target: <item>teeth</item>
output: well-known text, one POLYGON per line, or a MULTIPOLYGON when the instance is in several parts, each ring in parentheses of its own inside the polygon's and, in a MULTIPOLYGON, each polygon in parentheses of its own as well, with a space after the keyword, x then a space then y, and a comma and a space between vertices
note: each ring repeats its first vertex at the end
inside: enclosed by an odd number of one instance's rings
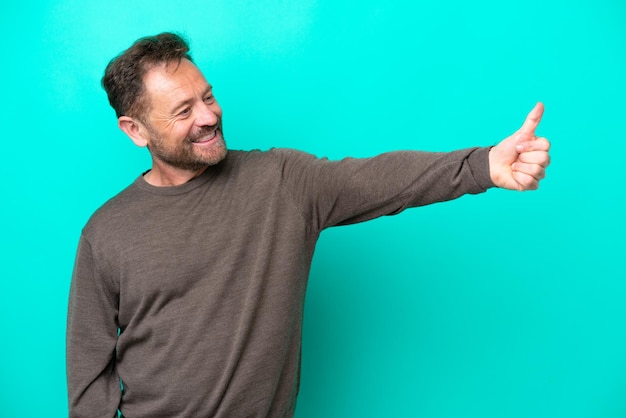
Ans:
POLYGON ((212 131, 211 133, 206 136, 193 140, 192 142, 197 143, 204 142, 208 141, 212 139, 216 136, 216 131, 212 131))

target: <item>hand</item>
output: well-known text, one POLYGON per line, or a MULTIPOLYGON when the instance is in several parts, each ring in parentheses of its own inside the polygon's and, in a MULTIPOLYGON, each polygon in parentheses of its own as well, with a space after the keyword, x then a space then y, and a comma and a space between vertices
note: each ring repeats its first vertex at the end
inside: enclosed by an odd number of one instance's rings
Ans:
POLYGON ((538 103, 528 115, 520 129, 491 149, 489 153, 490 175, 493 182, 496 186, 507 189, 523 191, 538 189, 539 181, 545 177, 545 170, 550 162, 549 150, 551 145, 547 139, 535 136, 535 131, 543 115, 544 107, 542 103, 538 103))

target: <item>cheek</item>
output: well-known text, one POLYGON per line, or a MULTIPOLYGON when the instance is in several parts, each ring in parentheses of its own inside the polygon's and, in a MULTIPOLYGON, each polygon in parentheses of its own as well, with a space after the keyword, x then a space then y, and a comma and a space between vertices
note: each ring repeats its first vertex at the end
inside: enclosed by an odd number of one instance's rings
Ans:
POLYGON ((219 104, 218 105, 216 101, 211 107, 210 110, 215 114, 221 119, 222 117, 222 110, 219 104))
POLYGON ((171 142, 180 143, 191 134, 193 128, 193 124, 181 121, 174 124, 171 128, 168 133, 168 137, 173 141, 171 142))

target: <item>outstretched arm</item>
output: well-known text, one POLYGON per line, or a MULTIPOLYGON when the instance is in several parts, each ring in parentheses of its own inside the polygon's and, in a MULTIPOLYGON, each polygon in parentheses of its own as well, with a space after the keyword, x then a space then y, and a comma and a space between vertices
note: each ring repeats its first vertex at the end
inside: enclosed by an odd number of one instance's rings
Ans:
POLYGON ((502 188, 521 191, 538 189, 539 181, 545 177, 545 170, 550 162, 549 150, 551 145, 547 139, 535 136, 535 131, 543 115, 544 107, 542 103, 537 103, 526 119, 521 128, 516 132, 502 141, 490 150, 489 156, 490 170, 490 176, 495 185, 502 188))

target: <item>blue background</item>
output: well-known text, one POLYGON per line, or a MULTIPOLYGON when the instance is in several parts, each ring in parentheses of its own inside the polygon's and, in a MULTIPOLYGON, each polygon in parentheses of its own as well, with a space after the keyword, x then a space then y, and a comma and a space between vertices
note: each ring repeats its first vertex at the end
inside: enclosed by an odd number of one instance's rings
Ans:
POLYGON ((626 417, 626 277, 624 257, 626 42, 626 4, 623 0, 435 1, 228 0, 174 2, 157 0, 92 2, 61 0, 1 3, 0 12, 2 98, 0 102, 2 203, 0 275, 4 291, 0 311, 3 322, 0 405, 2 417, 61 417, 66 415, 64 340, 67 300, 75 251, 80 229, 94 210, 150 166, 149 156, 120 133, 99 82, 107 61, 139 37, 172 29, 190 37, 194 58, 211 83, 224 111, 224 129, 230 148, 294 147, 328 157, 367 156, 395 149, 448 150, 495 143, 518 128, 536 101, 543 100, 547 109, 538 133, 551 138, 553 162, 539 192, 521 193, 496 190, 354 226, 325 231, 315 257, 306 304, 302 383, 296 418, 331 417, 626 417))

